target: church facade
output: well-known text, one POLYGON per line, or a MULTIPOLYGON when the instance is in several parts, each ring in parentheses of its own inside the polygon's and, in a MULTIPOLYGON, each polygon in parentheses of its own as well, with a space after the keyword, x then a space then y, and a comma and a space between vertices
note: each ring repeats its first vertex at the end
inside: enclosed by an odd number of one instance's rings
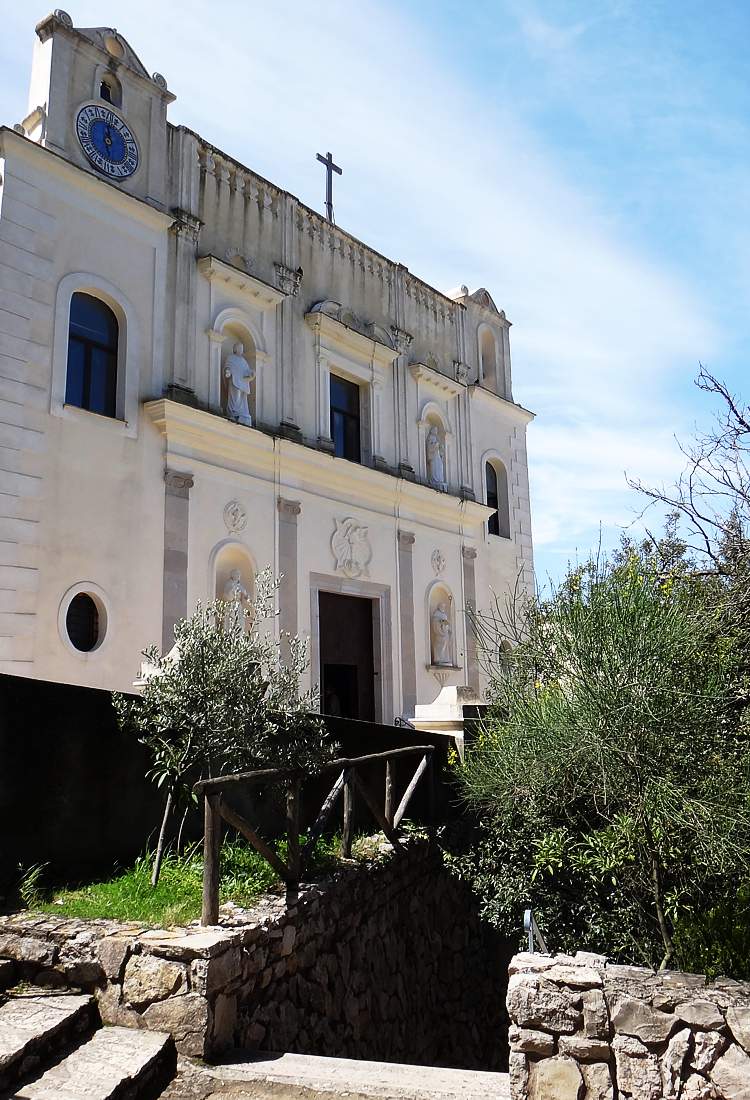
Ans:
POLYGON ((130 690, 146 644, 170 645, 174 623, 201 602, 228 595, 244 600, 265 566, 281 577, 275 629, 310 637, 310 682, 320 685, 323 709, 387 723, 432 701, 446 685, 482 691, 481 665, 465 613, 518 585, 534 584, 525 433, 531 415, 512 398, 508 321, 486 290, 441 293, 187 129, 166 120, 173 97, 162 75, 149 74, 124 38, 109 28, 80 29, 59 9, 36 27, 28 116, 0 130, 0 671, 103 688, 130 690))

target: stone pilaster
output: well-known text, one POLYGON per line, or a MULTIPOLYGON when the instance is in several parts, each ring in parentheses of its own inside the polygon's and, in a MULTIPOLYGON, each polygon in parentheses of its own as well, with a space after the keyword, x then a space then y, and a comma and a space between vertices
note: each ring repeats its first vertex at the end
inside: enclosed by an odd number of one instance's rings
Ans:
POLYGON ((202 223, 197 217, 184 211, 176 211, 175 219, 171 227, 174 253, 174 300, 175 304, 173 338, 173 354, 168 389, 194 393, 195 356, 196 272, 197 246, 202 223))
POLYGON ((165 473, 164 563, 163 594, 162 648, 165 653, 174 644, 174 627, 179 620, 187 616, 187 586, 189 507, 189 496, 193 483, 193 474, 167 469, 165 473))
POLYGON ((474 547, 462 546, 463 584, 466 621, 465 625, 466 639, 466 667, 467 683, 479 697, 480 690, 477 639, 471 618, 476 611, 476 596, 475 563, 477 556, 477 551, 474 547))
POLYGON ((398 562, 399 584, 401 664, 402 672, 402 692, 403 714, 412 715, 417 701, 416 688, 416 661, 414 619, 413 548, 415 537, 414 533, 398 530, 398 562))
MULTIPOLYGON (((282 634, 296 635, 298 631, 298 517, 302 511, 300 502, 279 498, 277 502, 278 516, 278 566, 281 577, 279 589, 279 627, 282 634)), ((282 657, 287 658, 289 654, 289 641, 282 636, 282 657)))

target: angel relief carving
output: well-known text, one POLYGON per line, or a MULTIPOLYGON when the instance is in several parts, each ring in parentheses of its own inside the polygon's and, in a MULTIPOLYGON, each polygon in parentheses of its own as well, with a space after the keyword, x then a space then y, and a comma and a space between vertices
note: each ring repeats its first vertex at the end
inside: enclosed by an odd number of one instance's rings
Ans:
POLYGON ((331 548, 336 564, 336 569, 342 571, 347 577, 356 578, 368 576, 368 568, 372 555, 372 551, 368 538, 368 527, 360 523, 352 517, 348 517, 342 520, 336 520, 336 527, 331 539, 331 548))

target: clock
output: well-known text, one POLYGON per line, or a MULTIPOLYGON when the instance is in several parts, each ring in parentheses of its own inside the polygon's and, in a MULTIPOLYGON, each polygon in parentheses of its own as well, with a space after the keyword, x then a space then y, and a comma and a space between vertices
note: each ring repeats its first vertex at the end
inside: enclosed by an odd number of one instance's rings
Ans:
POLYGON ((139 166, 139 150, 134 136, 124 121, 107 106, 94 104, 81 107, 78 113, 75 126, 77 136, 84 153, 93 166, 104 175, 113 180, 122 180, 132 175, 139 166))

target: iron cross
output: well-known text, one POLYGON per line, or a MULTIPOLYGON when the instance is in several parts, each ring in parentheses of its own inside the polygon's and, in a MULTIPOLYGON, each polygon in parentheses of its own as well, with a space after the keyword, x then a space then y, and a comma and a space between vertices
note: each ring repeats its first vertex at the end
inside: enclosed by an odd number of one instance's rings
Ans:
POLYGON ((332 175, 334 171, 341 176, 343 170, 334 163, 331 152, 327 152, 325 158, 322 154, 317 154, 317 159, 326 167, 326 213, 328 221, 334 223, 333 210, 332 187, 332 175))

